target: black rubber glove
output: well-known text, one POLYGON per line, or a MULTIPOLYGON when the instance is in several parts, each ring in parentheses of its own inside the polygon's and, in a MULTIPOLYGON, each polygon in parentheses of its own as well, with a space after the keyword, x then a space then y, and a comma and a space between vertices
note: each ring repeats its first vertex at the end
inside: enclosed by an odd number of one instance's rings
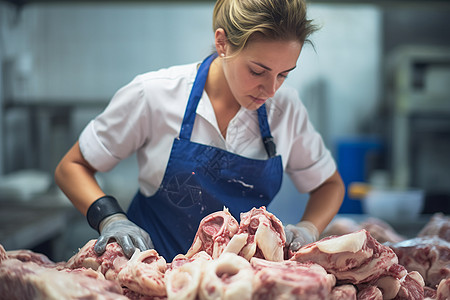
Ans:
POLYGON ((122 213, 117 213, 102 220, 99 227, 100 235, 94 247, 94 251, 99 255, 103 254, 109 241, 113 239, 121 246, 126 256, 130 258, 137 248, 143 251, 154 247, 150 237, 147 232, 132 222, 122 213))
POLYGON ((308 221, 302 221, 296 225, 289 224, 285 227, 286 241, 285 245, 292 251, 294 252, 300 249, 301 247, 314 242, 319 238, 319 233, 315 225, 308 221))

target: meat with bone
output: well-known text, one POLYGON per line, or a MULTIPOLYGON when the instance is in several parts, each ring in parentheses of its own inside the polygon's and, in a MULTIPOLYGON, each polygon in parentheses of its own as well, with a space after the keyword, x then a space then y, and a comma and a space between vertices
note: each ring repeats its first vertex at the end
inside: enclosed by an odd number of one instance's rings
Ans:
POLYGON ((359 291, 357 294, 357 299, 360 300, 383 300, 383 295, 381 291, 375 286, 367 286, 359 291))
POLYGON ((92 269, 98 271, 104 275, 107 280, 116 280, 119 273, 122 269, 127 264, 128 260, 119 244, 115 242, 108 244, 104 253, 99 256, 94 252, 94 247, 96 240, 89 240, 76 254, 70 258, 65 266, 67 268, 74 269, 82 267, 92 269))
POLYGON ((114 242, 108 244, 104 253, 99 256, 95 253, 94 248, 96 240, 90 240, 86 245, 81 248, 77 254, 70 258, 65 267, 72 269, 76 269, 81 267, 90 268, 99 272, 104 275, 106 279, 117 282, 122 286, 127 288, 132 291, 141 295, 156 296, 166 296, 165 290, 164 275, 166 268, 166 261, 153 249, 147 250, 142 252, 137 249, 130 260, 125 256, 121 247, 118 243, 114 242))
POLYGON ((436 299, 436 295, 437 293, 436 289, 431 288, 426 286, 424 286, 424 299, 428 300, 429 299, 436 299))
POLYGON ((321 238, 324 238, 330 236, 338 235, 342 235, 350 233, 361 230, 362 229, 359 223, 354 220, 350 218, 344 217, 336 217, 336 218, 332 220, 328 226, 325 229, 321 235, 321 238))
POLYGON ((284 246, 286 239, 283 226, 280 220, 271 213, 267 211, 265 207, 260 207, 241 214, 241 221, 239 225, 234 218, 225 208, 223 211, 214 213, 207 216, 202 220, 197 231, 193 244, 186 254, 188 258, 201 251, 205 251, 214 259, 218 258, 223 252, 238 254, 249 260, 253 257, 263 258, 274 261, 280 261, 284 259, 284 246))
MULTIPOLYGON (((110 243, 103 255, 99 256, 92 250, 96 240, 90 241, 66 263, 55 264, 46 258, 30 251, 9 251, 10 255, 30 264, 35 260, 39 266, 57 272, 90 277, 96 280, 108 280, 120 288, 129 299, 223 299, 344 299, 423 299, 425 292, 436 298, 438 294, 436 288, 424 288, 422 278, 419 272, 407 271, 399 262, 393 250, 375 240, 368 230, 361 230, 340 236, 333 236, 303 247, 289 260, 283 260, 283 250, 285 238, 283 226, 277 218, 262 207, 242 214, 240 225, 226 210, 209 215, 202 221, 193 244, 186 255, 179 254, 169 265, 153 250, 137 251, 130 261, 125 256, 117 243, 110 243)), ((449 293, 449 281, 442 280, 439 286, 441 296, 449 293)), ((0 268, 2 260, 12 260, 0 246, 0 268)), ((51 286, 51 281, 46 281, 43 285, 51 286)), ((67 282, 69 291, 73 286, 67 282)))
POLYGON ((437 288, 436 295, 436 300, 446 300, 450 299, 450 278, 446 278, 446 279, 441 280, 437 288))
POLYGON ((392 242, 394 243, 402 241, 406 239, 405 237, 397 233, 389 224, 384 221, 380 219, 371 217, 367 219, 360 223, 358 223, 352 219, 344 217, 338 217, 331 222, 324 231, 322 235, 321 234, 322 238, 329 236, 336 235, 342 235, 350 233, 364 229, 369 232, 371 236, 375 238, 379 243, 392 242))
POLYGON ((182 254, 177 255, 169 265, 165 275, 167 298, 170 300, 195 300, 197 297, 200 284, 206 263, 212 260, 211 256, 204 251, 201 251, 193 256, 191 259, 182 254))
POLYGON ((13 258, 11 259, 2 259, 0 266, 0 295, 6 296, 8 300, 21 299, 100 299, 128 299, 122 293, 120 285, 116 282, 106 280, 102 274, 89 269, 83 269, 58 271, 57 269, 38 264, 34 262, 23 262, 13 258))
POLYGON ((2 261, 7 259, 7 256, 6 251, 2 245, 0 243, 0 265, 2 261))
POLYGON ((33 262, 39 265, 43 266, 52 267, 56 267, 56 264, 52 261, 45 255, 31 251, 32 250, 21 249, 23 250, 19 250, 7 251, 6 254, 9 260, 14 258, 23 262, 33 262))
POLYGON ((331 294, 330 295, 330 300, 356 300, 357 291, 354 285, 349 284, 345 284, 343 285, 335 286, 332 290, 331 294))
POLYGON ((400 288, 397 294, 393 299, 400 300, 420 300, 424 299, 424 282, 422 276, 417 272, 413 271, 413 272, 408 273, 405 277, 400 280, 400 288))
POLYGON ((293 261, 289 261, 275 262, 253 257, 250 262, 255 271, 255 276, 253 281, 254 289, 253 300, 272 299, 329 299, 331 291, 337 281, 334 276, 326 272, 324 268, 317 264, 311 263, 300 263, 293 261))
POLYGON ((422 276, 417 272, 414 271, 407 274, 401 278, 396 278, 392 276, 383 276, 379 278, 375 281, 369 284, 361 284, 357 285, 359 291, 364 290, 370 287, 375 287, 383 294, 383 299, 387 300, 391 299, 404 300, 420 300, 424 298, 424 282, 422 276))
POLYGON ((433 288, 437 286, 442 279, 450 277, 450 243, 438 237, 419 237, 394 244, 386 243, 396 254, 400 264, 404 266, 409 271, 418 271, 423 278, 426 286, 433 288))
POLYGON ((382 276, 371 285, 373 285, 377 287, 381 292, 382 290, 383 298, 386 299, 393 299, 398 293, 400 289, 401 285, 401 280, 397 278, 390 276, 382 276))
POLYGON ((270 261, 282 261, 284 258, 284 245, 286 241, 286 237, 282 223, 275 215, 267 211, 265 207, 258 208, 254 208, 248 212, 241 214, 241 220, 239 228, 238 235, 243 234, 248 234, 246 243, 239 254, 248 260, 253 257, 263 258, 270 261))
POLYGON ((450 217, 443 215, 445 214, 439 213, 435 213, 430 220, 418 234, 417 236, 420 237, 432 236, 436 236, 448 242, 450 242, 450 217))
POLYGON ((392 249, 379 243, 365 230, 361 230, 356 232, 340 236, 328 237, 300 248, 290 260, 301 262, 306 262, 310 261, 318 264, 322 266, 330 273, 336 276, 338 282, 356 284, 373 282, 382 276, 392 276, 396 278, 401 278, 407 274, 406 269, 399 265, 397 257, 392 249))
POLYGON ((214 260, 207 262, 204 267, 203 276, 199 291, 199 296, 200 300, 210 300, 217 299, 230 300, 237 299, 248 300, 252 299, 253 290, 252 281, 254 274, 253 270, 249 262, 244 258, 232 253, 223 253, 220 257, 214 260))
POLYGON ((405 237, 399 234, 387 223, 380 219, 374 218, 369 218, 360 224, 361 227, 369 232, 371 236, 375 238, 379 243, 392 242, 398 242, 402 241, 406 239, 405 237))
POLYGON ((239 230, 239 224, 235 218, 228 212, 228 209, 224 208, 224 210, 210 214, 204 218, 201 221, 192 245, 186 254, 186 257, 190 258, 199 252, 204 251, 214 259, 219 257, 222 253, 235 233, 239 230))
POLYGON ((118 282, 123 286, 133 291, 143 295, 160 297, 161 296, 166 296, 166 289, 164 277, 164 273, 167 267, 165 259, 161 256, 153 249, 147 250, 142 252, 137 248, 131 258, 121 270, 117 277, 118 282))

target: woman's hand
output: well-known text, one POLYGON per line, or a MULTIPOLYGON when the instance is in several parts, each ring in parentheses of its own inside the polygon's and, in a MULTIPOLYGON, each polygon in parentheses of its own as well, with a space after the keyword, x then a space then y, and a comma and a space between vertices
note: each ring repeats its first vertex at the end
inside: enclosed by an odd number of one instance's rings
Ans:
POLYGON ((138 247, 141 252, 154 247, 150 237, 147 232, 129 220, 124 214, 118 213, 104 219, 100 224, 100 235, 94 247, 94 251, 99 255, 103 254, 109 241, 113 239, 121 246, 126 256, 130 258, 138 247))
POLYGON ((319 234, 318 229, 310 222, 306 221, 302 221, 296 225, 288 224, 285 228, 286 237, 286 241, 285 245, 293 252, 297 251, 301 247, 314 242, 318 240, 319 234))

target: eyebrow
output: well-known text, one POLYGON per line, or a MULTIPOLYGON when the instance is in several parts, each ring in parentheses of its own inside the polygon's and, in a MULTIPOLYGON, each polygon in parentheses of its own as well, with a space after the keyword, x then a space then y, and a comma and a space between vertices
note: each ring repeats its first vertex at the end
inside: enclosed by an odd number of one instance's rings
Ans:
MULTIPOLYGON (((253 61, 250 61, 253 63, 269 71, 272 71, 272 69, 268 67, 261 63, 253 61)), ((282 72, 279 73, 284 73, 289 72, 295 69, 297 67, 295 66, 291 68, 282 72)))

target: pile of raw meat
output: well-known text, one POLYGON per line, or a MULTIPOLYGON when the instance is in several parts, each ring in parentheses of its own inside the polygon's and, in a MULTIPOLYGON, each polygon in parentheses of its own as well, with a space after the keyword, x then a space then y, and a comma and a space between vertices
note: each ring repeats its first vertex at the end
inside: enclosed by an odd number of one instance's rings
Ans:
POLYGON ((104 254, 98 257, 93 250, 95 240, 90 241, 66 262, 54 263, 45 256, 28 250, 6 251, 0 246, 0 294, 8 299, 227 299, 376 299, 450 299, 450 219, 442 215, 435 215, 430 222, 415 239, 407 240, 396 234, 380 221, 373 226, 354 224, 350 227, 336 227, 342 234, 327 236, 316 242, 305 246, 293 253, 285 249, 285 233, 282 223, 262 206, 242 214, 240 224, 225 209, 205 217, 200 224, 192 246, 186 254, 179 254, 169 263, 154 250, 140 251, 136 250, 131 259, 127 259, 118 244, 113 242, 108 245, 104 254), (381 243, 377 240, 374 228, 381 229, 386 240, 381 243))

